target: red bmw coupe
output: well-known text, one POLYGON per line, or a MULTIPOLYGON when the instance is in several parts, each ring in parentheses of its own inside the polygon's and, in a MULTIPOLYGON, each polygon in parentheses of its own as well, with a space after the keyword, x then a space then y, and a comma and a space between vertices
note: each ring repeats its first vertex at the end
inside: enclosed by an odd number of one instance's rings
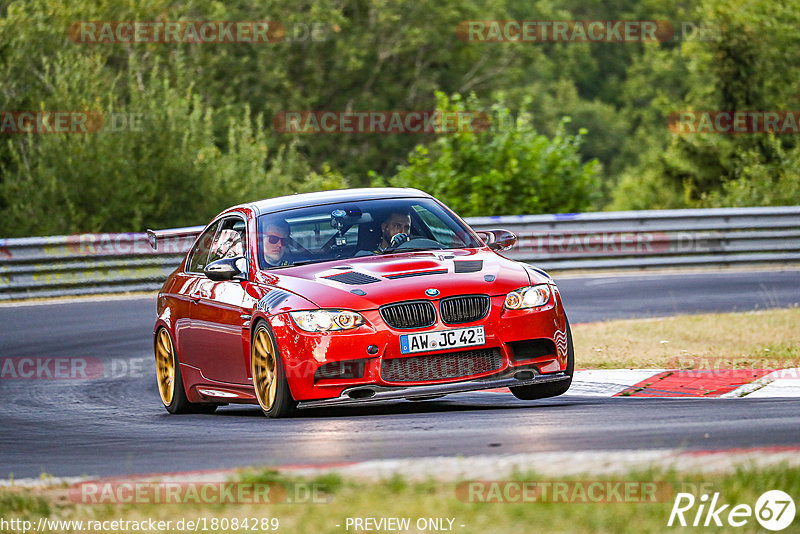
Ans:
POLYGON ((197 235, 181 265, 168 277, 158 296, 154 341, 158 390, 169 413, 210 412, 227 403, 257 403, 268 417, 285 417, 298 409, 402 399, 423 400, 457 392, 506 387, 519 399, 538 399, 562 394, 571 386, 574 358, 570 328, 555 282, 544 272, 496 253, 514 246, 517 236, 505 230, 474 231, 442 203, 422 191, 412 189, 374 188, 320 192, 269 199, 228 208, 204 227, 148 232, 154 248, 160 240, 197 235))

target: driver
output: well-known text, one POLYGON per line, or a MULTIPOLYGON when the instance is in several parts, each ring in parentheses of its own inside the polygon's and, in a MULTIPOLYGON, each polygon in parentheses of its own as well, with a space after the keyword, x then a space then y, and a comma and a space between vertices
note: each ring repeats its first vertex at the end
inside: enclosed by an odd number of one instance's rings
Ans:
POLYGON ((268 267, 286 266, 292 263, 286 259, 287 243, 289 238, 290 230, 288 223, 282 220, 276 220, 267 224, 264 230, 263 243, 264 258, 268 267))
POLYGON ((390 247, 394 248, 409 240, 411 228, 411 218, 409 214, 404 211, 397 210, 390 213, 380 226, 382 239, 380 245, 380 250, 384 250, 390 247))

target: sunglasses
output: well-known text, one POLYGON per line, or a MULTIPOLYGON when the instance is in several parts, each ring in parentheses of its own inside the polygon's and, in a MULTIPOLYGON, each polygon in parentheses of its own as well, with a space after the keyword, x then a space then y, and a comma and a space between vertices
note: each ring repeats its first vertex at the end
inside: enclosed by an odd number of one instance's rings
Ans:
POLYGON ((288 238, 284 238, 276 235, 266 234, 268 235, 265 235, 266 240, 271 244, 276 244, 280 243, 280 244, 285 246, 288 238))

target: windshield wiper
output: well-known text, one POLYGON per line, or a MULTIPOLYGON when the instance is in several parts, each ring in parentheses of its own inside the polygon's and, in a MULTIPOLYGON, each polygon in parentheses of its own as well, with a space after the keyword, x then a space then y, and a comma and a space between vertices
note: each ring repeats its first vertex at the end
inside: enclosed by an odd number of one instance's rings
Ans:
POLYGON ((403 248, 388 248, 384 250, 380 253, 381 255, 388 254, 398 253, 413 252, 422 251, 443 250, 435 248, 427 247, 405 247, 403 248))
POLYGON ((274 266, 268 268, 267 270, 283 269, 286 268, 305 265, 324 262, 330 261, 334 261, 334 259, 312 259, 306 260, 298 261, 288 265, 274 266))

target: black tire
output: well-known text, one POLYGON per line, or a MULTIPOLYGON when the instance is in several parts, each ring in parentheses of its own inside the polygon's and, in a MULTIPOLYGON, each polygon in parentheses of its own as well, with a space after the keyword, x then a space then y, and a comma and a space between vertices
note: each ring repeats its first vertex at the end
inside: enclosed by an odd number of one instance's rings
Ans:
POLYGON ((274 336, 266 322, 262 320, 256 324, 251 337, 251 370, 256 397, 263 412, 268 418, 281 418, 290 416, 295 412, 297 404, 291 394, 286 377, 282 359, 274 336), (271 380, 266 379, 271 374, 271 380), (272 387, 275 391, 270 394, 272 387), (264 355, 269 354, 269 358, 264 355))
POLYGON ((155 337, 155 348, 157 383, 162 402, 169 414, 212 413, 217 409, 217 404, 192 403, 187 398, 180 368, 179 361, 170 333, 166 328, 162 327, 157 330, 155 337), (173 384, 171 395, 164 388, 163 375, 164 365, 171 365, 174 370, 174 374, 172 380, 173 384), (166 341, 166 345, 158 345, 166 341))
POLYGON ((568 320, 565 317, 567 334, 567 366, 565 371, 569 378, 568 380, 535 385, 512 387, 509 388, 514 396, 522 400, 534 400, 547 398, 557 396, 566 392, 571 385, 574 369, 574 351, 571 330, 568 320))

